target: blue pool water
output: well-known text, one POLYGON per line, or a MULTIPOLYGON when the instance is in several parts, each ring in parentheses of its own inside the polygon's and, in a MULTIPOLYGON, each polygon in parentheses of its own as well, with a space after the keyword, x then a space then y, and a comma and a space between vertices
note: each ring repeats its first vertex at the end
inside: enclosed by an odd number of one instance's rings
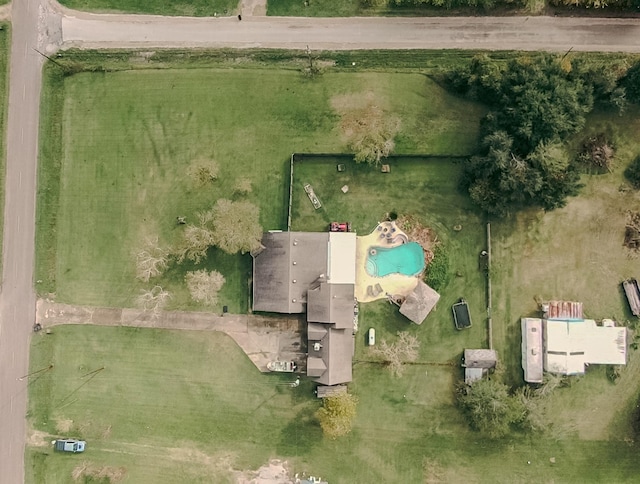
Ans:
POLYGON ((410 276, 418 275, 425 267, 424 255, 422 247, 416 242, 410 242, 392 248, 376 247, 370 247, 366 262, 366 269, 368 274, 375 277, 382 277, 394 273, 398 273, 410 276))

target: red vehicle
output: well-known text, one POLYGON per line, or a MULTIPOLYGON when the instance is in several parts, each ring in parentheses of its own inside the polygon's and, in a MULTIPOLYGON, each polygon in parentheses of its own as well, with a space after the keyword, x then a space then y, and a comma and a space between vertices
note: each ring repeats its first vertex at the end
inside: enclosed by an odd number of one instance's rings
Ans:
POLYGON ((350 232, 351 230, 351 226, 350 222, 331 222, 330 225, 330 231, 333 232, 350 232))

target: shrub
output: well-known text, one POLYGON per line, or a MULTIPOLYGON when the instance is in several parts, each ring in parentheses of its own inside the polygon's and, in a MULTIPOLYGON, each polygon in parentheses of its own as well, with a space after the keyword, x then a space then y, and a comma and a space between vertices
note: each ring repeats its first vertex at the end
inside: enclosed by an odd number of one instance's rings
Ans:
POLYGON ((614 144, 608 135, 604 133, 599 133, 595 135, 587 137, 582 143, 581 150, 578 156, 578 160, 583 163, 602 170, 612 171, 615 154, 615 148, 614 144))
POLYGON ((640 155, 638 155, 630 164, 625 170, 624 175, 634 188, 640 189, 640 155))
POLYGON ((446 286, 449 278, 449 257, 448 252, 443 245, 437 245, 434 250, 434 255, 433 259, 427 268, 425 280, 426 283, 435 290, 438 291, 446 286))
POLYGON ((354 419, 356 415, 357 398, 353 394, 343 393, 323 399, 323 406, 316 413, 317 418, 325 435, 333 439, 347 434, 351 431, 354 419))

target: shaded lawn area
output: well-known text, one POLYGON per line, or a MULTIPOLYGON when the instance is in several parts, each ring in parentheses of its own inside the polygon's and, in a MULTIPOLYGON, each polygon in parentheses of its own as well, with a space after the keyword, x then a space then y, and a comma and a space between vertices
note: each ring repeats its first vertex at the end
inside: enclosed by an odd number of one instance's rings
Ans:
POLYGON ((458 361, 464 347, 484 347, 488 344, 486 340, 486 311, 484 275, 479 266, 479 253, 485 246, 485 230, 482 215, 473 209, 469 198, 459 192, 457 185, 463 159, 423 158, 410 158, 394 157, 383 162, 390 164, 391 173, 381 173, 380 169, 364 164, 357 164, 345 157, 335 158, 305 158, 302 162, 294 163, 292 230, 309 231, 327 231, 330 221, 350 221, 353 229, 360 235, 369 234, 388 212, 396 211, 399 216, 413 216, 422 224, 435 230, 438 239, 449 252, 449 283, 440 291, 441 299, 421 328, 413 325, 386 302, 362 304, 361 335, 371 326, 376 328, 377 338, 394 337, 397 331, 408 329, 418 335, 423 342, 422 352, 427 360, 443 362, 453 360, 458 361), (467 331, 456 332, 450 306, 463 296, 469 303, 474 325, 467 331), (306 183, 311 183, 323 206, 318 210, 314 209, 303 188, 306 183), (337 172, 337 163, 345 164, 345 172, 337 172), (346 194, 340 190, 345 184, 350 188, 346 194), (462 231, 453 230, 454 225, 462 225, 462 231))
POLYGON ((330 482, 339 484, 378 482, 400 483, 424 481, 436 477, 447 482, 634 482, 638 473, 637 449, 622 442, 581 441, 571 438, 514 438, 489 443, 468 430, 452 403, 452 385, 457 375, 449 368, 411 366, 400 380, 372 365, 356 364, 352 390, 360 399, 354 430, 346 438, 335 441, 324 440, 312 415, 319 404, 307 382, 295 389, 280 385, 292 377, 259 373, 241 351, 224 334, 89 326, 58 326, 51 335, 37 335, 32 339, 31 372, 53 364, 55 369, 31 378, 29 386, 29 421, 38 432, 43 445, 29 445, 26 456, 27 483, 66 484, 74 468, 85 463, 97 466, 125 467, 130 483, 237 482, 230 469, 255 469, 274 457, 287 459, 293 471, 320 474, 330 482), (51 452, 49 440, 63 435, 87 439, 87 451, 81 455, 64 456, 51 452), (105 367, 92 378, 87 373, 105 367))
MULTIPOLYGON (((134 279, 135 253, 147 237, 158 236, 162 246, 178 244, 183 227, 176 225, 176 216, 186 216, 189 223, 197 221, 197 212, 210 208, 218 198, 233 198, 232 188, 240 177, 249 177, 254 187, 248 199, 260 207, 264 229, 285 228, 288 191, 288 161, 291 151, 334 152, 345 149, 338 130, 338 119, 330 104, 333 95, 369 92, 401 117, 404 129, 397 141, 398 152, 469 153, 475 146, 481 108, 448 95, 424 75, 387 73, 328 73, 313 81, 292 70, 242 69, 206 69, 85 73, 62 78, 49 68, 44 89, 38 203, 37 264, 38 293, 54 293, 60 302, 106 306, 131 306, 143 285, 134 279), (186 172, 193 161, 213 159, 220 165, 219 180, 208 187, 196 188, 186 172)), ((227 281, 219 296, 220 306, 228 305, 231 312, 247 311, 247 282, 252 261, 249 256, 228 256, 214 249, 201 267, 220 270, 227 281)), ((183 281, 185 272, 194 267, 187 265, 172 268, 156 282, 173 294, 171 308, 198 308, 190 300, 183 281)))
POLYGON ((177 16, 199 16, 230 15, 235 14, 238 9, 238 0, 115 0, 60 0, 61 4, 72 9, 97 12, 120 12, 177 16))

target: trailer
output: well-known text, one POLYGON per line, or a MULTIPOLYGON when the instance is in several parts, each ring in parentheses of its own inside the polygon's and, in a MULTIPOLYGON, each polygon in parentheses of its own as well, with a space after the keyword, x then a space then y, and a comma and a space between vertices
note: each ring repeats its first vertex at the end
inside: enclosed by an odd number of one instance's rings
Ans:
POLYGON ((455 325, 458 330, 466 329, 472 326, 471 318, 467 302, 463 297, 459 301, 452 306, 452 309, 455 325))
POLYGON ((633 315, 640 317, 640 288, 636 279, 628 279, 623 282, 623 288, 630 308, 633 315))

